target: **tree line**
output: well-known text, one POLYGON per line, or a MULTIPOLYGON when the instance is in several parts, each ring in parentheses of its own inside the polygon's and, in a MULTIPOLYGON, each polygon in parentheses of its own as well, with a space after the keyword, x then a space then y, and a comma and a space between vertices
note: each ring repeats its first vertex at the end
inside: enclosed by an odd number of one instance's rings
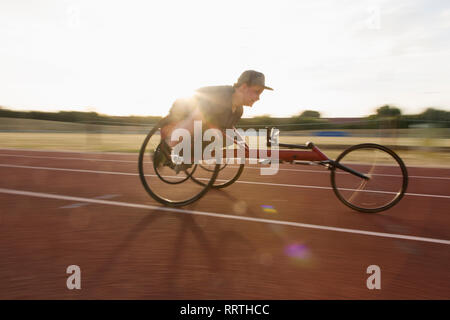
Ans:
POLYGON ((310 110, 306 110, 299 114, 288 118, 272 118, 269 116, 262 116, 251 118, 241 119, 239 125, 246 127, 271 125, 276 126, 282 126, 283 131, 296 130, 335 129, 358 129, 405 128, 425 126, 440 128, 450 128, 450 111, 442 110, 434 108, 429 108, 419 114, 411 115, 403 115, 401 109, 394 106, 384 105, 377 109, 375 113, 365 117, 358 118, 336 119, 322 118, 318 111, 310 110))
POLYGON ((87 124, 112 125, 149 125, 157 123, 162 117, 156 116, 117 116, 103 115, 96 112, 63 111, 55 112, 27 111, 18 111, 10 110, 0 107, 0 117, 11 118, 19 118, 28 119, 45 120, 65 122, 83 123, 87 124))
MULTIPOLYGON (((318 111, 310 110, 306 110, 299 114, 288 118, 276 118, 268 116, 259 116, 251 118, 243 118, 239 121, 238 126, 243 127, 281 126, 283 131, 296 130, 329 129, 365 129, 388 128, 408 128, 414 126, 432 125, 433 127, 446 128, 450 128, 450 111, 429 108, 420 114, 412 115, 403 115, 401 110, 396 106, 385 105, 378 108, 375 113, 366 117, 351 119, 353 121, 341 122, 326 118, 322 118, 318 111)), ((0 107, 0 117, 9 118, 19 118, 81 123, 89 124, 110 125, 154 125, 163 117, 155 116, 115 116, 105 115, 94 112, 64 111, 54 112, 28 111, 18 111, 10 110, 0 107)))

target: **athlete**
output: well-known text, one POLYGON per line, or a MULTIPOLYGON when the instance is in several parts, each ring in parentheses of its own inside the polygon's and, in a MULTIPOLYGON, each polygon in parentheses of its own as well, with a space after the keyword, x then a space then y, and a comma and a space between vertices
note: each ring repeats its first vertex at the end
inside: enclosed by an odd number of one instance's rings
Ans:
POLYGON ((242 73, 236 83, 232 86, 211 86, 198 89, 193 96, 188 98, 178 99, 174 102, 167 117, 163 119, 161 131, 161 137, 160 152, 155 152, 153 160, 157 168, 164 165, 173 166, 177 173, 189 166, 174 166, 170 160, 171 148, 179 142, 177 141, 171 141, 171 134, 173 130, 180 128, 188 129, 193 134, 194 121, 198 120, 202 121, 203 129, 214 128, 222 130, 234 128, 237 123, 242 116, 243 112, 243 106, 247 106, 252 107, 254 103, 260 99, 260 95, 265 89, 270 90, 274 90, 265 85, 265 77, 263 73, 252 70, 247 70, 242 73))

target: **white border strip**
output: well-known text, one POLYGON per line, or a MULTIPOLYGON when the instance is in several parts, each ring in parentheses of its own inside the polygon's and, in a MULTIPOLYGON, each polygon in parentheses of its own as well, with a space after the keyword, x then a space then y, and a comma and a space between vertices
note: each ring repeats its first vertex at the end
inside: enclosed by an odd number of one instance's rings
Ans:
POLYGON ((160 210, 163 211, 206 216, 218 218, 255 222, 288 226, 292 227, 316 229, 330 231, 371 236, 389 238, 427 242, 450 245, 450 240, 437 239, 431 238, 394 234, 343 228, 334 227, 293 222, 276 220, 232 215, 198 211, 150 205, 114 201, 68 196, 26 191, 0 188, 0 193, 24 196, 70 201, 91 203, 103 205, 108 205, 144 209, 160 210))

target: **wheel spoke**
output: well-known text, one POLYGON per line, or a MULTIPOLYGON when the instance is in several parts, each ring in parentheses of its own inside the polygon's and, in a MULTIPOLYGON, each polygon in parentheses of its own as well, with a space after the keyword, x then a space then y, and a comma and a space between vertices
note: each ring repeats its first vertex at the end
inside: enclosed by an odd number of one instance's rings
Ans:
POLYGON ((171 160, 174 159, 172 151, 161 144, 161 139, 159 131, 159 126, 156 127, 150 131, 142 145, 139 156, 139 175, 142 183, 145 189, 150 196, 159 202, 166 205, 177 206, 186 205, 195 201, 202 197, 213 184, 219 171, 220 165, 212 165, 211 170, 199 174, 199 178, 203 179, 204 183, 200 184, 196 183, 190 179, 198 169, 196 164, 175 163, 171 160))
POLYGON ((363 212, 379 212, 388 209, 397 203, 401 198, 406 190, 408 178, 406 168, 402 160, 391 150, 385 147, 374 144, 364 144, 351 147, 343 152, 336 160, 336 162, 361 173, 371 178, 369 180, 363 179, 351 173, 333 170, 331 176, 331 180, 333 189, 338 198, 346 205, 356 210, 363 212))

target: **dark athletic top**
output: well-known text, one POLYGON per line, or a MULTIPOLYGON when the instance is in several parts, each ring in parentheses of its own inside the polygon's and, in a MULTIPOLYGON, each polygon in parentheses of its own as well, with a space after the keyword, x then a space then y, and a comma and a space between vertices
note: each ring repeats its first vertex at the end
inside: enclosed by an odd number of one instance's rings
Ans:
POLYGON ((211 124, 221 129, 231 128, 237 124, 243 113, 243 107, 241 106, 236 108, 235 112, 232 112, 232 95, 235 89, 231 86, 210 86, 198 89, 193 97, 185 99, 179 99, 174 102, 170 111, 169 116, 175 121, 181 120, 190 115, 196 106, 201 111, 206 121, 211 124))

